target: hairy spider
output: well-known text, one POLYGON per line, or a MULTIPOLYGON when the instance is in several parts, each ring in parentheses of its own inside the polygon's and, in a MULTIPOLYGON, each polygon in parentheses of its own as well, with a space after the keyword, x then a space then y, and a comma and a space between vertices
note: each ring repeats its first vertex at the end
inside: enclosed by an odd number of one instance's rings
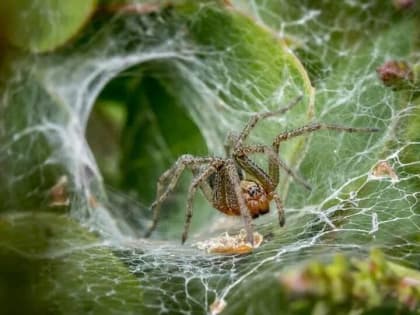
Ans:
POLYGON ((146 233, 145 237, 150 236, 158 224, 160 206, 175 187, 182 173, 186 168, 191 170, 194 176, 188 191, 184 231, 182 235, 182 244, 187 240, 193 210, 193 200, 196 190, 200 188, 207 200, 218 210, 230 216, 242 216, 247 234, 247 241, 253 245, 253 230, 252 219, 269 212, 270 201, 274 201, 277 209, 279 223, 282 227, 285 223, 283 203, 276 191, 279 181, 280 167, 284 170, 298 182, 310 190, 309 185, 292 170, 286 164, 279 156, 280 143, 297 136, 321 130, 330 130, 350 132, 368 132, 379 131, 375 128, 358 128, 319 123, 314 123, 277 135, 274 139, 271 146, 265 145, 249 145, 243 144, 259 120, 284 113, 301 101, 301 95, 285 107, 280 110, 254 114, 239 135, 230 135, 228 138, 226 158, 214 157, 197 157, 190 155, 183 155, 166 171, 160 177, 157 184, 157 191, 156 200, 152 203, 153 219, 152 224, 146 233), (250 159, 248 154, 261 153, 268 157, 268 173, 261 168, 250 159), (250 179, 245 179, 245 175, 249 175, 250 179))

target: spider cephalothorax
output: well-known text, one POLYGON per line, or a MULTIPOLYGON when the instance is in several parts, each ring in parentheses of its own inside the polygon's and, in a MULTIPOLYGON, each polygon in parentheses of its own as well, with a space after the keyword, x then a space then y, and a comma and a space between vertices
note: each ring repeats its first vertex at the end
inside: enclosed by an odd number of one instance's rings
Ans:
MULTIPOLYGON (((268 213, 270 209, 270 201, 272 200, 272 196, 265 191, 262 186, 257 183, 253 181, 242 180, 240 183, 243 198, 244 198, 246 205, 250 212, 253 219, 254 219, 261 215, 268 213)), ((240 215, 240 212, 236 212, 235 215, 240 215)))
POLYGON ((159 217, 159 208, 174 188, 185 168, 189 169, 194 173, 194 178, 188 190, 186 217, 182 240, 183 244, 187 238, 193 207, 193 198, 197 189, 201 190, 208 201, 218 210, 228 215, 240 216, 244 219, 248 242, 253 243, 253 232, 252 219, 269 212, 271 200, 277 208, 279 224, 283 226, 285 222, 283 204, 276 191, 279 181, 280 167, 302 185, 309 189, 309 185, 294 172, 279 156, 280 143, 294 137, 321 130, 330 130, 350 132, 372 132, 378 130, 374 128, 358 128, 318 123, 314 123, 277 135, 274 139, 271 146, 262 144, 252 145, 245 144, 246 139, 259 120, 276 115, 284 113, 299 102, 302 97, 298 97, 286 107, 277 111, 261 113, 253 115, 239 135, 232 135, 228 138, 226 158, 214 157, 195 157, 191 155, 183 155, 176 161, 172 167, 162 174, 158 181, 156 199, 151 206, 153 213, 153 222, 146 234, 147 238, 156 227, 159 217), (268 172, 264 171, 247 156, 252 154, 265 154, 268 158, 268 172), (252 180, 246 179, 247 174, 252 180))

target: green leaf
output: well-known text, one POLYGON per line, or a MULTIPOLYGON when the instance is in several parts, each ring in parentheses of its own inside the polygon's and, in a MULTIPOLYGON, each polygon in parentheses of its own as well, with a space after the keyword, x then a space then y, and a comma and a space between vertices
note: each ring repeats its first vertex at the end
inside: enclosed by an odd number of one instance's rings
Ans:
POLYGON ((2 305, 2 312, 10 314, 107 314, 111 312, 137 313, 142 306, 142 293, 139 281, 130 273, 125 265, 114 256, 110 248, 106 247, 96 236, 68 217, 48 213, 40 212, 26 214, 10 213, 0 217, 0 301, 2 305))
POLYGON ((96 0, 55 1, 55 0, 36 1, 24 0, 19 0, 15 1, 3 1, 0 5, 1 34, 12 44, 31 52, 41 52, 50 51, 64 44, 76 34, 83 26, 91 15, 96 5, 96 0))

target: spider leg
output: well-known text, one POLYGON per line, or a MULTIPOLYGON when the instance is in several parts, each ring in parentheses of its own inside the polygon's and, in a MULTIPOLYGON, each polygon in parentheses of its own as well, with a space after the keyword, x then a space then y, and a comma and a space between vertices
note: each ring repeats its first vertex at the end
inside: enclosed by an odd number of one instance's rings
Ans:
POLYGON ((285 222, 285 218, 284 209, 283 203, 280 197, 275 193, 272 196, 272 197, 275 202, 277 210, 278 216, 279 224, 281 227, 284 226, 285 222))
MULTIPOLYGON (((238 175, 236 166, 233 160, 228 160, 228 162, 225 167, 226 167, 227 174, 232 188, 233 188, 239 209, 242 217, 244 221, 245 228, 247 235, 247 240, 252 246, 254 245, 252 217, 243 197, 241 192, 239 175, 238 175)), ((226 199, 234 197, 227 194, 226 199)))
POLYGON ((276 153, 278 150, 280 143, 294 137, 299 136, 306 133, 309 133, 321 130, 332 130, 350 132, 375 132, 380 130, 377 128, 363 128, 349 127, 330 124, 317 123, 313 123, 290 131, 279 134, 273 141, 273 147, 276 153))
POLYGON ((270 192, 275 191, 276 185, 267 173, 255 163, 247 157, 245 153, 239 150, 238 154, 234 155, 235 160, 245 172, 249 174, 257 180, 261 184, 265 191, 270 192))
POLYGON ((244 154, 260 153, 268 155, 269 159, 269 175, 275 187, 277 187, 279 180, 279 167, 285 170, 287 174, 295 179, 295 181, 304 186, 306 189, 311 190, 311 186, 306 182, 306 180, 301 177, 296 173, 287 165, 285 161, 280 158, 276 153, 273 148, 265 145, 249 145, 251 146, 242 147, 241 150, 244 154))
POLYGON ((217 169, 216 167, 212 165, 211 165, 206 169, 193 180, 189 188, 188 193, 186 212, 186 216, 184 228, 184 231, 182 235, 182 244, 184 244, 188 236, 188 232, 190 227, 191 220, 193 212, 193 199, 197 190, 197 188, 201 186, 207 179, 209 177, 218 170, 217 169))
POLYGON ((214 158, 198 158, 191 155, 182 155, 174 164, 173 166, 162 174, 158 180, 157 189, 157 193, 155 201, 151 204, 151 209, 153 213, 152 224, 146 232, 144 237, 147 238, 155 229, 157 225, 159 219, 160 211, 160 206, 166 199, 175 187, 177 183, 185 168, 185 167, 189 166, 205 164, 214 161, 214 158), (170 179, 169 183, 166 187, 166 191, 164 188, 166 183, 168 179, 170 179))
POLYGON ((232 148, 234 147, 235 141, 236 140, 235 135, 231 132, 230 131, 227 135, 224 146, 225 154, 226 156, 230 156, 231 154, 232 148))
MULTIPOLYGON (((212 201, 213 192, 211 187, 207 181, 202 181, 200 184, 200 188, 203 193, 204 196, 211 205, 212 201)), ((193 175, 195 177, 199 176, 203 170, 199 168, 195 169, 192 169, 193 175)))
POLYGON ((249 135, 250 131, 255 127, 259 120, 263 119, 277 115, 283 114, 289 110, 294 106, 299 103, 303 96, 301 95, 292 100, 286 107, 285 107, 275 111, 271 111, 263 113, 258 113, 252 116, 242 131, 237 138, 236 141, 235 149, 237 149, 241 147, 243 142, 244 142, 249 135))

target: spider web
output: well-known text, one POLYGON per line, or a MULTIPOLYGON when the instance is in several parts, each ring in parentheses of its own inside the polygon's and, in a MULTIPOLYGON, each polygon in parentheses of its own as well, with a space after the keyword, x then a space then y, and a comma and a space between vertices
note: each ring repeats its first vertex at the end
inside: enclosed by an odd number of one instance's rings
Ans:
MULTIPOLYGON (((252 255, 236 256, 209 255, 190 245, 228 230, 238 232, 243 221, 229 219, 213 210, 200 199, 196 204, 189 244, 181 246, 179 240, 183 225, 185 190, 173 194, 179 201, 173 221, 161 223, 152 241, 138 238, 150 222, 150 214, 147 208, 123 194, 106 189, 94 156, 85 137, 86 128, 96 99, 107 84, 121 73, 134 77, 155 62, 169 69, 161 78, 171 91, 178 91, 179 102, 200 130, 210 155, 223 156, 225 135, 230 131, 238 132, 255 111, 273 110, 302 92, 302 83, 285 68, 281 83, 268 98, 264 90, 267 79, 264 72, 250 81, 230 72, 229 58, 244 58, 224 49, 199 45, 193 42, 186 31, 162 13, 127 18, 119 16, 109 20, 75 51, 27 58, 15 66, 16 74, 8 85, 2 101, 3 120, 1 126, 0 165, 4 171, 0 192, 14 197, 0 202, 3 209, 30 208, 34 203, 45 205, 45 193, 53 185, 49 179, 67 174, 71 185, 71 215, 87 227, 99 232, 117 255, 137 277, 144 294, 144 311, 156 314, 205 314, 216 299, 228 301, 227 313, 235 311, 245 301, 239 292, 258 291, 258 281, 269 277, 283 269, 316 257, 322 261, 337 251, 364 257, 372 247, 383 249, 389 258, 418 269, 420 258, 418 235, 420 230, 419 189, 419 161, 407 159, 410 152, 419 151, 420 142, 406 137, 402 131, 404 122, 413 121, 419 106, 413 99, 414 88, 406 92, 410 95, 403 103, 400 96, 379 81, 375 69, 388 60, 407 59, 409 38, 399 46, 389 43, 409 28, 410 21, 398 23, 383 39, 374 40, 379 30, 389 28, 396 14, 392 9, 381 10, 381 1, 345 1, 337 11, 327 7, 336 5, 328 2, 318 6, 309 1, 254 1, 236 0, 232 5, 287 40, 308 71, 315 89, 315 107, 311 108, 307 98, 298 116, 288 115, 263 122, 252 134, 251 143, 269 143, 278 130, 292 129, 314 120, 342 125, 381 128, 377 134, 351 134, 322 132, 309 136, 299 143, 291 141, 281 149, 315 189, 309 193, 283 176, 280 191, 286 198, 286 228, 278 228, 275 212, 255 221, 255 227, 267 240, 252 255), (375 176, 374 171, 379 162, 387 162, 398 177, 375 176), (298 157, 292 155, 296 146, 300 146, 298 157)), ((163 150, 152 150, 149 157, 157 161, 176 158, 169 155, 163 150)), ((265 314, 264 309, 251 309, 251 313, 265 314)))

